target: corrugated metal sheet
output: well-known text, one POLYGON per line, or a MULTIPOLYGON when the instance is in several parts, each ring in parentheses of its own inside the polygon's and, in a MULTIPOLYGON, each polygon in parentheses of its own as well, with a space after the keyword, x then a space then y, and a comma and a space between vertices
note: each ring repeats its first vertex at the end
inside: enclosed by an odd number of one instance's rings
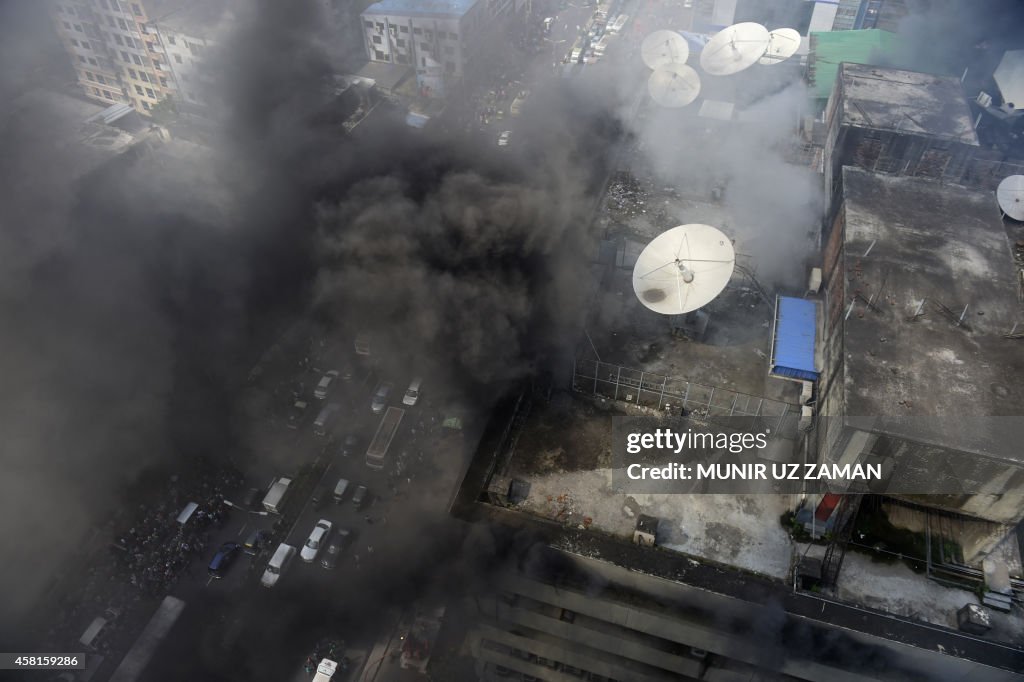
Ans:
POLYGON ((864 64, 878 64, 885 60, 887 64, 891 62, 896 43, 895 34, 878 29, 813 32, 810 37, 811 47, 809 74, 813 86, 815 99, 827 100, 831 92, 838 70, 839 64, 845 62, 864 64))
POLYGON ((788 297, 778 297, 776 310, 775 335, 773 341, 771 373, 780 376, 812 381, 818 379, 818 372, 815 365, 816 319, 816 303, 810 300, 788 297))

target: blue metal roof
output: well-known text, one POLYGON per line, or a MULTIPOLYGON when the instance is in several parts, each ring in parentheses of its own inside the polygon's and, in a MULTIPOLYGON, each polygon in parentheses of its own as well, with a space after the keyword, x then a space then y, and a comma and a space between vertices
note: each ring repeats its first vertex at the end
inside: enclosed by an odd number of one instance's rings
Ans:
POLYGON ((399 15, 459 17, 463 15, 473 7, 478 0, 382 0, 369 6, 362 14, 369 15, 399 15))
POLYGON ((773 340, 771 373, 780 376, 811 381, 816 380, 819 375, 815 365, 816 315, 816 303, 810 300, 788 297, 778 297, 776 308, 775 335, 773 340))

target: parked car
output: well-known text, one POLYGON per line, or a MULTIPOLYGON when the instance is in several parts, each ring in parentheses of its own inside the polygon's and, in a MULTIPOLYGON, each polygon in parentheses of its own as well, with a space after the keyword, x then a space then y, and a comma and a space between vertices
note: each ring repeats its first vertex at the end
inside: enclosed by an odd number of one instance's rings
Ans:
POLYGON ((266 587, 273 587, 279 581, 280 577, 289 566, 296 552, 295 547, 281 543, 275 551, 261 579, 261 584, 266 587))
POLYGON ((208 566, 208 573, 215 578, 222 578, 224 574, 233 562, 242 547, 239 543, 233 542, 225 542, 220 547, 208 566))
POLYGON ((497 145, 500 147, 508 146, 510 141, 511 131, 503 131, 499 136, 497 145))
POLYGON ((326 399, 330 391, 332 383, 340 374, 337 370, 330 370, 323 375, 314 391, 314 397, 319 400, 323 400, 326 399))
POLYGON ((349 486, 349 481, 344 478, 340 478, 337 483, 333 491, 333 498, 336 503, 340 503, 343 501, 345 493, 349 486))
POLYGON ((264 496, 266 491, 255 488, 251 488, 247 490, 242 499, 242 504, 246 509, 253 510, 259 505, 264 496))
POLYGON ((328 544, 321 562, 322 567, 329 570, 334 568, 341 553, 347 545, 350 532, 346 529, 339 529, 335 538, 328 544))
POLYGON ((248 536, 243 544, 243 549, 247 555, 256 555, 271 541, 271 535, 269 531, 258 529, 254 529, 248 536))
POLYGON ((410 406, 414 406, 417 402, 419 398, 422 383, 423 379, 418 377, 413 379, 403 397, 403 404, 410 406))
POLYGON ((378 387, 371 404, 372 413, 378 414, 382 412, 387 405, 388 399, 393 389, 393 383, 389 382, 383 382, 378 387))
POLYGON ((325 506, 331 495, 330 489, 326 486, 320 486, 315 491, 311 499, 313 509, 317 511, 321 510, 325 506))
POLYGON ((317 523, 303 547, 300 554, 301 558, 307 562, 311 562, 315 560, 321 549, 327 541, 330 535, 332 528, 332 522, 321 518, 317 523))

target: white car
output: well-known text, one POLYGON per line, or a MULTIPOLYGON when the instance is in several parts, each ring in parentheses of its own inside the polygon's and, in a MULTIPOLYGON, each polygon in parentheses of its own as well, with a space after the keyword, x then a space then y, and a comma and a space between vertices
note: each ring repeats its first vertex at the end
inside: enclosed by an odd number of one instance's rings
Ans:
POLYGON ((409 406, 415 406, 419 398, 421 389, 422 379, 417 377, 410 384, 403 397, 402 404, 409 406))
POLYGON ((325 373, 319 382, 314 392, 315 399, 323 400, 328 396, 332 382, 341 374, 336 370, 332 370, 325 373))
POLYGON ((303 547, 300 553, 302 560, 306 562, 313 562, 316 558, 321 548, 326 545, 333 526, 331 522, 322 518, 317 523, 303 547))
POLYGON ((498 141, 498 146, 504 147, 509 145, 510 136, 512 131, 505 131, 500 134, 498 141))

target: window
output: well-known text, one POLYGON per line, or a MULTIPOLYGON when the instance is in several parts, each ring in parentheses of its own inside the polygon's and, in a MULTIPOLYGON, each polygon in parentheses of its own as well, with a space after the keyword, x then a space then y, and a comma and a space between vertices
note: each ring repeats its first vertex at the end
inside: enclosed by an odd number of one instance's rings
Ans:
POLYGON ((137 84, 134 85, 136 91, 139 95, 143 95, 145 93, 144 92, 141 86, 137 84))
POLYGON ((132 3, 132 9, 134 14, 138 16, 142 16, 142 10, 139 4, 135 3, 132 3))
POLYGON ((117 21, 118 26, 123 30, 126 31, 128 30, 128 27, 124 19, 118 18, 117 21))
POLYGON ((148 50, 152 52, 156 52, 157 50, 155 44, 152 42, 148 42, 148 40, 146 44, 148 49, 148 50))
POLYGON ((106 85, 106 79, 101 75, 97 74, 96 79, 100 84, 102 84, 106 85))
POLYGON ((118 3, 117 0, 109 0, 111 7, 114 11, 121 11, 121 8, 118 3))
POLYGON ((85 41, 81 41, 81 46, 82 48, 87 50, 91 49, 91 46, 89 42, 85 41))
POLYGON ((368 20, 364 20, 364 24, 366 28, 373 28, 373 22, 368 20))
POLYGON ((111 93, 107 91, 103 91, 103 96, 109 100, 113 100, 113 97, 111 93))
POLYGON ((403 33, 408 33, 409 31, 409 27, 404 25, 400 27, 400 32, 403 33))
POLYGON ((79 46, 79 44, 77 40, 72 38, 70 41, 73 46, 79 46))
POLYGON ((131 63, 131 56, 125 51, 121 51, 122 60, 127 63, 131 63))
POLYGON ((69 22, 63 21, 65 22, 62 22, 65 28, 70 31, 72 28, 71 24, 69 22))
POLYGON ((132 79, 137 79, 137 74, 133 69, 129 69, 127 70, 132 79))
POLYGON ((426 30, 425 35, 428 40, 433 40, 433 31, 431 30, 426 30))
POLYGON ((372 40, 374 44, 378 44, 378 45, 382 44, 382 38, 379 36, 373 36, 372 40))
POLYGON ((173 46, 176 45, 176 40, 174 36, 172 35, 168 35, 167 40, 169 44, 173 46))
POLYGON ((375 58, 378 61, 387 61, 387 57, 386 57, 385 53, 379 50, 374 50, 375 58))
POLYGON ((98 66, 96 59, 90 57, 87 61, 92 65, 97 66, 98 66))
POLYGON ((168 86, 168 81, 166 77, 161 76, 159 79, 162 87, 167 88, 168 86))
POLYGON ((97 96, 101 96, 101 92, 98 88, 94 87, 93 88, 92 87, 93 91, 97 96))
POLYGON ((114 39, 116 43, 120 46, 124 46, 124 41, 121 35, 117 34, 114 34, 114 39))
POLYGON ((95 80, 95 75, 91 72, 86 70, 85 74, 88 80, 96 81, 95 80))
POLYGON ((161 63, 159 60, 154 60, 153 63, 155 69, 158 70, 162 70, 161 63))
POLYGON ((405 49, 406 45, 406 40, 402 39, 396 39, 396 43, 397 47, 405 49))
POLYGON ((144 100, 143 99, 142 104, 145 110, 150 110, 151 107, 150 107, 149 103, 144 100))
POLYGON ((413 30, 413 34, 416 35, 421 35, 422 33, 422 29, 418 27, 414 27, 413 30))
POLYGON ((156 96, 154 92, 151 88, 146 88, 145 90, 147 95, 151 98, 156 98, 156 96))
POLYGON ((383 23, 382 22, 378 22, 377 21, 376 26, 377 31, 382 32, 383 32, 385 27, 383 23))
POLYGON ((125 36, 124 39, 126 45, 133 48, 137 48, 136 47, 135 43, 131 37, 125 36))
POLYGON ((408 64, 409 62, 408 56, 404 54, 396 54, 396 62, 400 64, 408 64))
POLYGON ((81 63, 87 63, 86 57, 79 55, 78 57, 81 63))
POLYGON ((182 64, 183 62, 181 55, 177 54, 174 54, 175 61, 179 64, 182 64))
POLYGON ((140 71, 139 74, 139 79, 145 82, 149 82, 149 78, 147 73, 140 71))
POLYGON ((137 55, 132 54, 132 58, 133 62, 137 65, 142 66, 143 64, 140 57, 137 55))
POLYGON ((113 17, 107 14, 106 18, 107 22, 110 27, 116 27, 116 25, 113 17))

